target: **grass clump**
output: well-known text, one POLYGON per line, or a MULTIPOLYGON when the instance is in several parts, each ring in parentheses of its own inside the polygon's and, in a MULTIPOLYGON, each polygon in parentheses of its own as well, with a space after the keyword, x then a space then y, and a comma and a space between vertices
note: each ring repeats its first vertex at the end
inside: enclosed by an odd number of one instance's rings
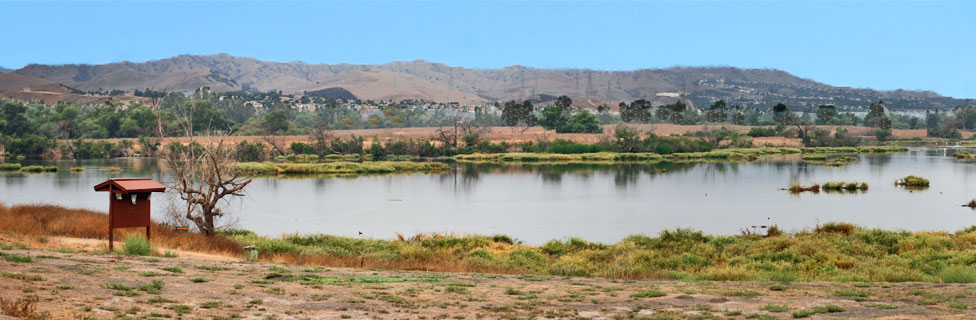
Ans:
POLYGON ((775 313, 786 312, 790 310, 790 307, 787 305, 775 305, 769 304, 771 305, 765 305, 760 308, 760 310, 775 313))
POLYGON ((829 160, 825 162, 825 165, 831 167, 838 167, 846 165, 850 163, 858 161, 858 157, 854 156, 843 156, 841 157, 837 157, 829 160))
POLYGON ((359 163, 353 162, 309 163, 256 163, 252 162, 236 163, 236 168, 242 172, 253 175, 272 174, 280 174, 284 175, 293 174, 386 174, 406 172, 420 172, 443 171, 451 168, 448 164, 440 162, 410 162, 376 161, 359 163))
POLYGON ((834 291, 833 295, 837 297, 844 297, 851 298, 857 301, 862 301, 868 298, 874 294, 868 291, 849 289, 841 290, 834 291))
POLYGON ((922 177, 914 176, 915 175, 910 175, 895 181, 895 186, 902 186, 908 188, 924 188, 929 187, 930 183, 929 180, 922 177))
POLYGON ((170 267, 165 267, 160 269, 166 271, 176 274, 180 274, 184 272, 183 271, 180 267, 174 266, 170 267))
POLYGON ((944 283, 976 283, 976 269, 965 266, 952 266, 941 269, 935 276, 944 283))
POLYGON ((148 239, 144 237, 140 236, 129 236, 124 239, 123 250, 125 255, 136 256, 147 256, 152 254, 152 247, 148 239))
POLYGON ((0 252, 0 257, 7 261, 22 263, 29 263, 34 262, 32 258, 28 256, 24 256, 10 253, 0 252))
POLYGON ((17 163, 3 163, 5 164, 0 164, 0 171, 17 171, 21 169, 21 164, 17 163))
POLYGON ((829 222, 818 226, 814 229, 814 233, 817 234, 834 233, 846 235, 850 235, 856 228, 853 224, 847 223, 829 222))
POLYGON ((649 290, 641 292, 634 294, 630 296, 635 299, 646 298, 651 298, 662 297, 667 295, 665 292, 657 290, 649 290))
POLYGON ((822 313, 831 313, 844 312, 844 309, 836 305, 829 305, 827 306, 814 308, 812 309, 806 309, 797 311, 792 314, 793 318, 803 318, 822 313))
POLYGON ((825 191, 846 191, 850 192, 859 191, 867 191, 869 187, 867 183, 863 182, 851 182, 837 181, 835 182, 828 182, 823 184, 821 188, 825 191))
POLYGON ((775 284, 769 287, 770 292, 771 291, 786 291, 788 288, 788 286, 781 284, 775 284))
POLYGON ((69 170, 70 172, 75 173, 80 173, 86 171, 86 168, 82 167, 71 167, 69 170))
POLYGON ((37 275, 30 275, 22 273, 12 273, 8 272, 0 271, 0 276, 13 279, 28 281, 42 281, 46 280, 42 277, 37 275))
POLYGON ((801 158, 805 161, 823 161, 827 160, 827 155, 825 154, 804 154, 801 158))
POLYGON ((30 165, 32 166, 29 166, 21 167, 20 170, 22 172, 41 173, 39 172, 57 172, 59 167, 53 166, 52 166, 30 165))
POLYGON ((810 192, 817 193, 821 190, 821 186, 819 184, 815 184, 808 186, 804 186, 800 184, 796 183, 790 185, 788 189, 791 193, 795 193, 810 192))

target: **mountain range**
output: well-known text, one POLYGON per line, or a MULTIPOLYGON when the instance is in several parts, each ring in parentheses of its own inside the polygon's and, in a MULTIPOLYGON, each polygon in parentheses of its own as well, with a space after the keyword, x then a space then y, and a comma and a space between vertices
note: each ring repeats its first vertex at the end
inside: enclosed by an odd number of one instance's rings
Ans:
MULTIPOLYGON (((782 102, 792 106, 809 107, 830 103, 844 109, 864 109, 873 101, 883 100, 889 108, 918 109, 941 109, 971 104, 973 100, 945 97, 930 91, 895 90, 887 91, 834 86, 798 77, 784 71, 772 69, 745 69, 730 67, 679 67, 625 71, 606 71, 583 69, 543 69, 516 65, 497 69, 473 69, 419 60, 373 65, 337 64, 309 64, 302 62, 275 62, 222 54, 210 55, 182 55, 164 59, 137 63, 129 61, 97 65, 78 64, 52 65, 31 64, 6 74, 37 78, 82 91, 106 91, 117 89, 128 91, 151 89, 158 91, 189 91, 205 86, 217 91, 260 91, 279 90, 288 93, 343 89, 361 100, 403 100, 407 99, 476 104, 507 100, 533 99, 544 101, 566 94, 585 107, 646 98, 657 104, 670 103, 679 98, 700 109, 719 99, 742 106, 769 106, 782 102)), ((0 83, 0 87, 9 90, 11 86, 0 83)))

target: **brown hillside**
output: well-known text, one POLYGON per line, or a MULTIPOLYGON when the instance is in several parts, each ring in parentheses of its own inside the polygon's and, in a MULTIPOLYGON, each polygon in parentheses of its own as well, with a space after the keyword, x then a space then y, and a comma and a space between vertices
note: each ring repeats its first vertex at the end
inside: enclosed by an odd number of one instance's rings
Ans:
POLYGON ((63 85, 39 78, 15 74, 0 73, 0 92, 7 91, 49 92, 54 93, 71 93, 72 90, 63 85))
POLYGON ((370 99, 424 99, 446 102, 454 101, 485 102, 544 96, 568 95, 575 100, 584 99, 605 101, 614 106, 617 102, 647 99, 656 104, 670 103, 679 98, 696 107, 704 107, 719 99, 741 106, 769 107, 778 102, 786 103, 792 108, 808 108, 830 103, 841 108, 865 108, 870 101, 884 100, 888 108, 943 108, 976 103, 972 100, 954 99, 926 91, 882 91, 831 86, 774 69, 743 69, 731 67, 679 67, 622 71, 605 71, 582 69, 548 69, 514 66, 497 69, 478 69, 458 67, 418 60, 377 65, 327 64, 309 64, 302 62, 274 62, 220 54, 216 55, 185 55, 140 63, 126 62, 97 65, 29 65, 12 73, 41 78, 83 90, 99 90, 122 89, 128 91, 148 88, 170 91, 188 91, 206 85, 218 91, 248 89, 264 91, 281 90, 289 94, 331 87, 342 87, 362 97, 370 99))
POLYGON ((320 85, 311 89, 316 90, 332 87, 341 87, 351 92, 360 99, 383 100, 391 99, 397 101, 409 99, 416 100, 451 101, 465 103, 476 103, 485 100, 477 95, 448 89, 425 80, 406 74, 402 74, 389 71, 355 71, 332 78, 320 81, 320 85))

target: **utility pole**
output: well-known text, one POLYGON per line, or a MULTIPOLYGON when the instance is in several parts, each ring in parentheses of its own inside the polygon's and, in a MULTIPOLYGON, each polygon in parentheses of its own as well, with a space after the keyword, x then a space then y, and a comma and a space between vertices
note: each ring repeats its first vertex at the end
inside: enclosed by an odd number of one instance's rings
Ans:
POLYGON ((588 76, 586 94, 589 97, 594 97, 598 94, 596 89, 593 85, 592 76, 592 71, 587 71, 587 78, 588 76))
POLYGON ((576 85, 575 89, 576 97, 580 97, 580 89, 579 85, 580 77, 580 71, 578 68, 576 71, 576 85))
POLYGON ((521 70, 520 74, 521 76, 521 87, 519 93, 519 99, 520 101, 524 100, 523 97, 525 91, 524 70, 521 70))

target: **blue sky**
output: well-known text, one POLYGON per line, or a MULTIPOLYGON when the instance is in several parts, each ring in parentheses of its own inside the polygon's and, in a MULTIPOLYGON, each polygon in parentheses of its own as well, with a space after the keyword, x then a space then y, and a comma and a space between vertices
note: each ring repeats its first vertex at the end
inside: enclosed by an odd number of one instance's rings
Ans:
POLYGON ((895 1, 891 2, 790 1, 594 2, 486 2, 464 1, 440 2, 146 2, 0 2, 0 40, 0 67, 17 68, 30 63, 56 64, 154 60, 181 54, 205 54, 222 53, 278 61, 304 61, 308 63, 383 63, 399 60, 425 59, 463 67, 492 68, 517 64, 547 68, 586 68, 612 70, 682 66, 727 66, 780 69, 804 77, 834 85, 883 89, 925 89, 960 98, 976 98, 976 2, 895 1))

